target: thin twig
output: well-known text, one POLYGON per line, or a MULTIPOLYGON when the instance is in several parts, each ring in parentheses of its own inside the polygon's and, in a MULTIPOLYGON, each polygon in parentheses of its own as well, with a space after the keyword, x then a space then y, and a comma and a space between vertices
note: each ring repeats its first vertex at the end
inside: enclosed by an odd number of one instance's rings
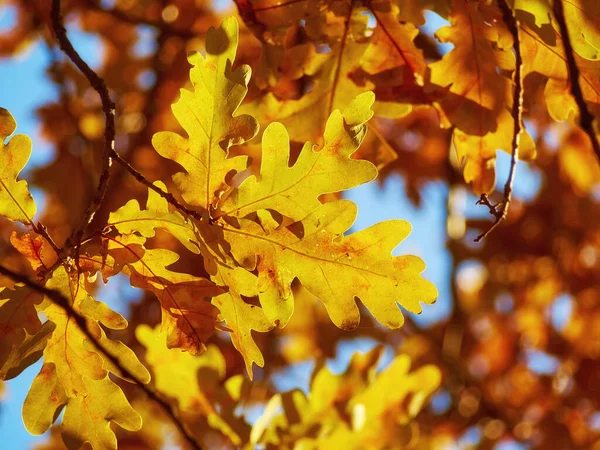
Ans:
POLYGON ((29 288, 47 297, 55 304, 63 309, 69 317, 73 319, 81 330, 93 345, 98 349, 102 356, 112 363, 120 372, 123 376, 135 382, 145 393, 150 399, 158 404, 166 413, 192 447, 192 448, 201 450, 202 447, 183 423, 174 409, 169 403, 160 397, 158 393, 138 379, 129 369, 122 364, 119 359, 102 346, 95 337, 89 328, 85 318, 75 310, 70 303, 68 298, 61 293, 47 288, 36 283, 28 278, 0 265, 0 273, 11 278, 15 282, 22 283, 29 288))
POLYGON ((102 156, 102 168, 96 192, 93 198, 87 207, 80 225, 73 230, 67 241, 67 246, 75 249, 76 262, 82 238, 88 226, 101 204, 107 191, 110 174, 110 169, 112 162, 111 158, 115 137, 115 104, 111 99, 106 84, 102 78, 98 76, 80 56, 71 44, 62 21, 61 10, 61 0, 53 0, 51 14, 52 28, 61 49, 87 79, 92 87, 100 96, 105 119, 104 142, 104 150, 102 156))
POLYGON ((64 260, 64 249, 58 246, 49 233, 47 227, 40 222, 39 222, 33 227, 33 231, 40 235, 48 242, 55 252, 59 260, 64 260))
POLYGON ((590 139, 593 150, 600 164, 600 144, 596 135, 594 125, 594 117, 590 112, 588 108, 579 82, 580 72, 575 60, 573 47, 570 38, 564 15, 564 10, 562 0, 554 0, 553 5, 553 10, 556 21, 559 27, 565 53, 566 62, 568 70, 571 92, 580 111, 580 125, 590 139))
POLYGON ((198 212, 190 209, 179 203, 172 194, 160 188, 149 181, 138 171, 126 161, 114 150, 112 150, 111 155, 114 160, 125 168, 137 181, 151 189, 172 205, 182 212, 200 221, 203 220, 202 215, 198 212))
POLYGON ((501 204, 495 205, 491 204, 486 194, 482 194, 477 204, 482 204, 488 207, 495 220, 489 228, 475 239, 475 242, 479 242, 487 236, 507 217, 510 204, 512 199, 513 187, 519 155, 519 146, 520 136, 522 129, 522 105, 523 99, 522 76, 522 69, 523 63, 518 30, 519 24, 512 10, 505 0, 499 0, 498 3, 503 15, 503 20, 507 28, 513 37, 516 64, 514 75, 514 81, 513 102, 511 114, 513 119, 513 132, 511 158, 509 173, 507 180, 504 187, 503 200, 501 204))

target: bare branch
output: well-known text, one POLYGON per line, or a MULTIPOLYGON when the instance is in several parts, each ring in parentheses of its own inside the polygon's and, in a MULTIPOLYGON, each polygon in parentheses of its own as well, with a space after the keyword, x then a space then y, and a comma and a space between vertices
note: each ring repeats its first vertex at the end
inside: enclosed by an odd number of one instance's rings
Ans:
POLYGON ((49 233, 47 227, 40 222, 32 228, 36 233, 40 235, 48 242, 55 252, 59 260, 63 261, 64 257, 64 249, 58 246, 49 233))
POLYGON ((111 154, 113 159, 124 167, 137 181, 151 189, 172 205, 182 212, 200 221, 203 220, 201 214, 198 212, 190 209, 179 203, 172 194, 163 190, 149 181, 138 171, 126 161, 113 149, 111 154))
POLYGON ((491 205, 491 204, 486 194, 482 194, 477 204, 482 204, 488 207, 495 220, 489 228, 475 239, 475 242, 479 242, 487 236, 507 217, 510 204, 512 199, 513 187, 519 155, 519 147, 520 135, 523 127, 522 114, 523 110, 522 105, 523 100, 522 71, 523 62, 522 57, 518 30, 519 26, 518 21, 515 17, 512 10, 505 0, 499 0, 498 4, 503 14, 503 20, 506 26, 513 38, 516 63, 514 75, 514 81, 513 102, 511 114, 513 119, 513 132, 511 158, 510 168, 508 177, 504 187, 503 200, 500 205, 491 205))
POLYGON ((600 164, 600 144, 596 135, 594 125, 594 117, 589 110, 579 83, 580 72, 575 60, 573 47, 570 38, 565 20, 563 4, 562 0, 554 0, 553 5, 553 12, 561 34, 566 59, 572 96, 573 96, 580 111, 580 125, 590 139, 593 150, 600 164))
POLYGON ((98 349, 102 356, 112 363, 125 377, 133 381, 144 391, 148 398, 157 403, 165 412, 193 448, 201 450, 202 446, 197 441, 178 416, 178 414, 170 404, 159 396, 159 394, 140 380, 120 362, 120 360, 101 345, 89 328, 85 318, 76 311, 65 296, 61 293, 47 288, 36 283, 28 278, 0 265, 0 273, 11 278, 15 282, 22 283, 29 288, 47 297, 55 304, 63 309, 69 317, 73 319, 81 330, 93 345, 98 349))
POLYGON ((79 249, 82 238, 88 226, 101 204, 107 191, 112 161, 111 157, 115 138, 115 105, 110 97, 108 89, 103 79, 96 74, 80 56, 71 44, 62 21, 60 0, 53 0, 51 14, 51 19, 53 31, 61 49, 87 79, 92 87, 97 91, 101 99, 103 112, 105 116, 104 149, 102 156, 102 168, 96 192, 85 212, 80 225, 73 230, 67 241, 67 246, 75 248, 75 256, 79 255, 79 249))

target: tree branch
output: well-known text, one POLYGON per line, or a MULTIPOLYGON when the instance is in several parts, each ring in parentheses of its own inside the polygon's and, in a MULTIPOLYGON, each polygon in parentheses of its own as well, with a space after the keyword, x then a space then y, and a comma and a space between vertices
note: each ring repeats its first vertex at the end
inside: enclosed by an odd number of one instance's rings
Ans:
POLYGON ((67 246, 75 249, 75 256, 78 256, 81 240, 90 222, 102 203, 107 190, 111 167, 115 136, 115 105, 110 97, 108 89, 103 79, 98 76, 80 56, 72 45, 62 22, 61 9, 61 0, 52 0, 51 21, 53 31, 61 49, 87 79, 92 87, 101 97, 102 109, 105 116, 104 149, 102 156, 102 168, 96 192, 85 212, 80 225, 73 230, 67 241, 67 246))
POLYGON ((120 360, 101 345, 97 340, 89 328, 85 318, 76 311, 65 296, 61 293, 47 288, 36 283, 28 278, 0 265, 0 274, 7 276, 16 282, 24 284, 27 287, 47 297, 55 304, 63 309, 69 317, 73 319, 81 330, 93 345, 97 348, 104 358, 111 362, 114 366, 118 368, 121 374, 133 381, 142 389, 151 400, 155 402, 163 409, 191 446, 195 449, 201 450, 203 448, 192 435, 180 418, 174 408, 166 401, 159 396, 159 394, 140 380, 120 362, 120 360))
POLYGON ((522 105, 523 100, 522 71, 523 62, 522 57, 518 30, 519 26, 518 21, 515 17, 512 10, 505 0, 498 0, 498 4, 503 14, 503 20, 507 28, 513 37, 516 63, 515 63, 513 101, 511 114, 513 119, 513 132, 511 158, 509 173, 507 180, 504 187, 503 200, 500 205, 492 205, 489 200, 486 194, 482 194, 477 203, 487 206, 490 212, 496 219, 489 228, 475 239, 475 242, 479 242, 487 236, 507 217, 510 204, 512 199, 513 187, 519 155, 519 146, 520 136, 522 129, 522 114, 523 110, 522 105))
POLYGON ((138 171, 126 161, 114 150, 112 150, 111 155, 114 160, 125 168, 137 181, 151 189, 172 205, 182 212, 200 221, 203 220, 201 214, 197 211, 192 210, 179 203, 172 194, 163 190, 149 181, 138 171))
POLYGON ((594 127, 594 117, 588 109, 579 81, 580 72, 575 60, 573 47, 570 38, 565 20, 563 4, 562 0, 553 0, 553 10, 555 18, 559 28, 563 43, 568 71, 571 91, 572 96, 573 96, 580 111, 580 125, 590 139, 594 152, 600 164, 600 144, 596 135, 594 127))

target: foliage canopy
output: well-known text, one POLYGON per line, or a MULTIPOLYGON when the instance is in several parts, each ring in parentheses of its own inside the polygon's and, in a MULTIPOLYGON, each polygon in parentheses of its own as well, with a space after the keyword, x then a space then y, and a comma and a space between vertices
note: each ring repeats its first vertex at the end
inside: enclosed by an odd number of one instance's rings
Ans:
POLYGON ((600 443, 592 418, 600 408, 591 378, 598 370, 598 338, 585 339, 595 328, 600 276, 598 201, 600 147, 596 129, 600 87, 600 7, 590 0, 324 0, 304 1, 236 0, 226 11, 204 1, 84 2, 9 0, 19 21, 0 41, 0 55, 13 56, 41 34, 53 58, 48 74, 59 90, 59 99, 37 109, 44 137, 56 147, 56 158, 45 167, 29 168, 32 140, 15 134, 17 123, 8 109, 0 108, 0 375, 8 381, 41 360, 23 407, 23 424, 32 435, 50 432, 43 449, 163 448, 170 435, 189 448, 445 448, 475 427, 484 433, 477 445, 485 449, 510 438, 540 447, 555 441, 556 424, 568 430, 560 444, 567 448, 600 443), (447 185, 447 247, 452 256, 452 314, 429 328, 416 325, 409 315, 433 310, 439 290, 423 276, 425 262, 398 247, 412 229, 406 220, 386 220, 359 231, 352 230, 359 209, 344 192, 377 179, 383 182, 401 174, 408 197, 417 204, 428 202, 423 189, 432 180, 447 185), (72 46, 62 17, 101 37, 105 55, 95 71, 72 46), (512 198, 518 160, 530 161, 544 183, 530 201, 512 198), (377 345, 366 353, 354 352, 345 370, 335 371, 325 362, 352 336, 367 337, 377 345), (99 299, 125 281, 142 296, 124 316, 99 299), (275 380, 315 357, 307 391, 279 388, 275 380), (553 357, 559 366, 547 379, 526 361, 535 352, 553 357), (471 219, 460 199, 472 194, 495 221, 471 219), (496 182, 496 151, 510 154, 508 182, 496 182), (149 29, 157 46, 148 55, 135 48, 149 29), (552 314, 560 300, 572 308, 564 326, 552 314), (30 187, 41 189, 48 201, 36 206, 30 187), (560 404, 562 416, 550 414, 560 404))

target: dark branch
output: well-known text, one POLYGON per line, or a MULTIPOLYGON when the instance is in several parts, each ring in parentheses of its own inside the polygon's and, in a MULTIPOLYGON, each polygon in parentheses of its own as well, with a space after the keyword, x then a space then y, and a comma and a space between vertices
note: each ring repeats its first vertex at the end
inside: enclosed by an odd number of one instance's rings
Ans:
POLYGON ((588 109, 579 81, 580 72, 575 60, 573 47, 570 38, 564 15, 564 10, 562 0, 553 0, 553 12, 561 34, 569 77, 571 92, 580 111, 580 125, 590 139, 593 150, 600 164, 600 144, 596 135, 594 127, 594 117, 588 109))
POLYGON ((201 214, 182 205, 178 202, 172 194, 163 190, 149 181, 145 177, 126 161, 114 150, 112 150, 111 155, 114 160, 125 168, 137 181, 151 189, 158 194, 168 202, 182 212, 200 221, 202 220, 201 214))
POLYGON ((47 297, 55 304, 65 310, 66 314, 75 321, 77 325, 93 345, 98 349, 102 356, 112 363, 120 372, 125 377, 135 382, 145 393, 149 398, 160 406, 170 418, 186 439, 194 449, 202 449, 202 447, 192 435, 180 419, 172 406, 158 395, 158 393, 146 385, 122 364, 118 358, 102 346, 97 340, 89 328, 85 318, 76 311, 65 296, 59 292, 49 289, 38 284, 28 278, 0 265, 0 274, 10 277, 13 281, 24 284, 27 287, 47 297))
POLYGON ((507 217, 510 204, 512 199, 513 187, 519 155, 519 142, 522 129, 522 105, 523 99, 522 76, 522 69, 523 63, 518 30, 519 24, 506 0, 499 0, 498 3, 503 15, 503 20, 506 26, 513 38, 516 63, 514 75, 514 81, 513 102, 511 114, 513 119, 513 135, 511 147, 511 160, 508 178, 505 184, 502 204, 492 206, 486 194, 482 194, 477 204, 482 204, 488 207, 495 220, 489 228, 475 239, 475 242, 479 242, 487 236, 507 217))
POLYGON ((57 255, 58 259, 62 261, 64 258, 64 249, 58 246, 49 233, 47 227, 40 222, 38 222, 33 228, 34 231, 45 239, 53 249, 57 255))
POLYGON ((96 192, 85 212, 80 225, 73 230, 67 241, 67 246, 75 249, 75 257, 79 254, 80 243, 87 228, 101 204, 107 191, 110 174, 110 169, 112 162, 111 157, 114 146, 115 134, 115 105, 110 97, 108 89, 103 79, 96 74, 80 56, 71 44, 62 21, 60 0, 53 0, 51 13, 52 27, 56 38, 61 49, 79 70, 88 80, 93 89, 97 91, 101 99, 102 107, 105 116, 104 149, 102 156, 102 168, 96 192))

